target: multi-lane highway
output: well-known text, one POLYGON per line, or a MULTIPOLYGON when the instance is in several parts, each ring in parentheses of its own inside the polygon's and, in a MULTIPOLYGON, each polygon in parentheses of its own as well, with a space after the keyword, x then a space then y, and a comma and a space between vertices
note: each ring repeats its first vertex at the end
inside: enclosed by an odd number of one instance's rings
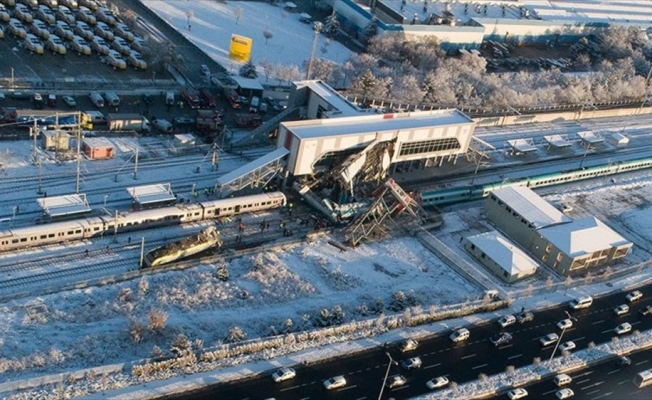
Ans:
MULTIPOLYGON (((562 334, 556 324, 567 317, 565 310, 569 308, 565 305, 535 313, 535 320, 522 324, 515 324, 502 329, 495 320, 478 326, 469 327, 471 334, 469 341, 452 344, 448 337, 454 327, 438 336, 422 340, 418 349, 402 354, 395 345, 389 347, 389 355, 398 362, 410 357, 420 357, 424 365, 419 369, 407 371, 400 366, 392 364, 389 368, 389 375, 402 374, 408 379, 404 386, 392 389, 385 388, 382 398, 404 399, 429 393, 426 382, 435 377, 444 376, 459 384, 477 379, 480 373, 490 375, 502 372, 510 365, 519 367, 531 364, 535 357, 546 359, 551 356, 555 344, 541 348, 538 339, 550 333, 562 334), (489 341, 490 336, 502 331, 510 332, 514 338, 512 342, 495 347, 489 341)), ((318 364, 293 366, 297 372, 296 378, 280 383, 274 383, 270 377, 271 373, 228 384, 217 385, 193 394, 185 393, 179 397, 169 396, 165 398, 191 398, 266 399, 272 397, 278 400, 296 399, 377 399, 389 362, 385 347, 378 348, 359 354, 326 361, 318 364), (330 391, 324 389, 322 381, 335 375, 343 375, 347 381, 346 387, 330 391)), ((635 331, 652 329, 652 316, 640 316, 638 310, 652 303, 652 284, 639 289, 644 293, 643 298, 631 304, 630 311, 618 317, 614 312, 614 308, 626 302, 626 291, 595 299, 590 309, 572 311, 572 316, 577 319, 572 326, 564 331, 561 342, 572 340, 577 346, 575 351, 587 348, 590 342, 601 343, 609 341, 614 335, 613 329, 622 322, 629 322, 635 331)))

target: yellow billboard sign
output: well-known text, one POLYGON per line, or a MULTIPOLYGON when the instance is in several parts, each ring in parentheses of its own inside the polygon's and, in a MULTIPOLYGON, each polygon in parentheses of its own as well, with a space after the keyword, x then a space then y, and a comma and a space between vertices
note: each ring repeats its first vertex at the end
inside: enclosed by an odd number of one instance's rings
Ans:
POLYGON ((240 62, 248 62, 251 54, 252 40, 251 38, 246 37, 234 34, 233 33, 231 37, 230 52, 229 56, 232 60, 240 62))

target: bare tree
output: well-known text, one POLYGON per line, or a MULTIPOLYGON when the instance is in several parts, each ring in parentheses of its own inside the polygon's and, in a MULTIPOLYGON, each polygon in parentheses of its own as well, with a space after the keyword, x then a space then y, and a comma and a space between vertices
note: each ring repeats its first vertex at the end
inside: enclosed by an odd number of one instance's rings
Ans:
POLYGON ((262 60, 258 63, 262 68, 266 78, 266 82, 268 80, 270 76, 274 71, 274 65, 271 61, 267 60, 262 60))
POLYGON ((267 28, 263 30, 263 35, 266 41, 265 42, 266 46, 267 44, 269 39, 273 38, 274 34, 270 29, 267 28))
POLYGON ((151 331, 160 331, 165 328, 168 317, 167 313, 158 309, 154 309, 149 312, 148 317, 148 329, 151 331))
POLYGON ((236 25, 238 24, 239 20, 243 15, 244 10, 243 9, 242 7, 238 6, 234 9, 234 15, 236 18, 236 25))
POLYGON ((612 271, 610 266, 607 266, 603 274, 603 278, 605 281, 610 279, 611 275, 612 275, 612 271))

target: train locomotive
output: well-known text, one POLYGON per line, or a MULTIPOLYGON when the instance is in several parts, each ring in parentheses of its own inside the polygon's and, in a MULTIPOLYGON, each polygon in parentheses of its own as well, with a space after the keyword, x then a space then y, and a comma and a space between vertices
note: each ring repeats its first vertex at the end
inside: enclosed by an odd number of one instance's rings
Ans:
POLYGON ((16 250, 31 247, 99 237, 105 235, 147 229, 159 226, 173 225, 232 216, 240 214, 269 210, 285 206, 287 202, 286 196, 281 192, 272 192, 262 194, 185 204, 181 203, 173 206, 140 211, 120 213, 116 216, 104 216, 83 218, 22 228, 0 231, 0 252, 16 250))
POLYGON ((434 206, 441 206, 481 199, 488 196, 493 190, 513 186, 526 186, 532 189, 540 187, 557 185, 634 171, 652 167, 652 157, 643 158, 572 170, 515 179, 503 182, 498 182, 481 185, 474 185, 466 187, 455 187, 421 193, 423 207, 434 206))

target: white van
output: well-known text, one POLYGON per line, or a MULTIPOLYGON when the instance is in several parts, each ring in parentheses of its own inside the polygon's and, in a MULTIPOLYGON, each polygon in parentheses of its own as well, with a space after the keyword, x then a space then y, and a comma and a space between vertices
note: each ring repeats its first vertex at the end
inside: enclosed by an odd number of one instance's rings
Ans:
POLYGON ((460 342, 466 340, 470 337, 470 332, 465 328, 461 328, 452 333, 449 337, 451 341, 455 343, 460 342))
POLYGON ((572 382, 572 378, 569 375, 565 374, 559 374, 558 376, 557 374, 553 380, 554 383, 559 387, 570 384, 572 382))
POLYGON ((592 304, 593 300, 591 296, 582 296, 571 301, 570 306, 570 308, 575 309, 575 310, 580 309, 589 308, 592 304))
POLYGON ((104 97, 109 105, 113 107, 118 107, 120 104, 120 97, 115 93, 111 92, 107 92, 104 97))
POLYGON ((175 103, 175 96, 174 92, 167 92, 166 94, 165 101, 166 105, 174 105, 175 103))
POLYGON ((99 108, 103 108, 104 106, 104 98, 97 92, 91 92, 89 96, 91 101, 95 106, 99 108))

